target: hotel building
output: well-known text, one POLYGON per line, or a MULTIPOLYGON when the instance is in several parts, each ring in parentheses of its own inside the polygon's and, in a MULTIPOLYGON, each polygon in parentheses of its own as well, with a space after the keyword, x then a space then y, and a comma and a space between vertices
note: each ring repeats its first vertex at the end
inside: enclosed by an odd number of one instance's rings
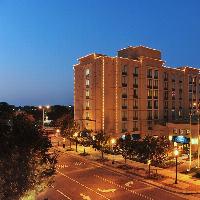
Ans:
MULTIPOLYGON (((126 133, 145 135, 168 135, 172 132, 176 132, 176 123, 188 124, 190 112, 192 111, 192 116, 196 116, 200 99, 200 80, 199 69, 186 66, 175 68, 167 67, 161 57, 161 52, 155 49, 139 46, 133 47, 131 46, 126 48, 119 50, 116 57, 111 57, 106 55, 94 53, 85 56, 78 59, 78 64, 74 65, 74 119, 79 124, 81 129, 85 128, 90 129, 94 132, 101 130, 108 134, 118 137, 126 133)), ((185 128, 186 134, 189 132, 185 128)))

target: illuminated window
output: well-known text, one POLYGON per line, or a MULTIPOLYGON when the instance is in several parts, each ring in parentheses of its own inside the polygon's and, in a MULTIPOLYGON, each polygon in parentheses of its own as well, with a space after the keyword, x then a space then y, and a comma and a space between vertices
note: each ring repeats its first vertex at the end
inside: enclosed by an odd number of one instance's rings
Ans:
POLYGON ((89 86, 89 80, 87 78, 86 82, 86 86, 89 86))
POLYGON ((90 70, 88 69, 85 70, 85 74, 87 77, 90 73, 90 70))
POLYGON ((86 97, 89 97, 89 90, 86 90, 86 97))
POLYGON ((86 112, 86 118, 89 118, 89 112, 86 112))
POLYGON ((90 106, 90 105, 89 101, 86 101, 86 107, 89 108, 90 106))
POLYGON ((148 91, 147 94, 148 92, 148 97, 152 97, 152 90, 148 90, 148 91))

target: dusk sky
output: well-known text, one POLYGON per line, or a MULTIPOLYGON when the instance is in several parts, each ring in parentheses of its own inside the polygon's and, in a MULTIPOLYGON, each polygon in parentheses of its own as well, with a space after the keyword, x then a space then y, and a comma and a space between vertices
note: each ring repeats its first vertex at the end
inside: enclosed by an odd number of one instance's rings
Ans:
POLYGON ((125 47, 130 46, 142 45, 158 49, 162 51, 162 56, 168 66, 177 66, 186 65, 196 67, 200 67, 200 0, 167 0, 167 1, 155 0, 70 0, 0 0, 0 101, 5 101, 10 104, 21 105, 33 105, 60 104, 64 105, 73 104, 73 65, 77 63, 77 58, 92 52, 103 53, 111 56, 115 56, 118 50, 125 47))

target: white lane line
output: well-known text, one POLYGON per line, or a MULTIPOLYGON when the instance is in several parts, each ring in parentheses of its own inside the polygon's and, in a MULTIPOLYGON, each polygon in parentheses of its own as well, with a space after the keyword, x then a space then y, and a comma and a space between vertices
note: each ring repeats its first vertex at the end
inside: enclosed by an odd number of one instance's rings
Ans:
POLYGON ((84 187, 89 190, 104 198, 105 199, 110 200, 110 199, 103 195, 97 192, 83 184, 72 178, 66 175, 61 172, 60 172, 57 170, 56 169, 57 173, 58 173, 69 179, 74 182, 82 186, 83 187, 84 187))
POLYGON ((54 186, 51 187, 54 189, 59 193, 65 197, 69 200, 73 200, 72 199, 62 192, 54 187, 54 186))
POLYGON ((107 182, 118 187, 127 191, 131 192, 131 193, 144 198, 150 200, 155 200, 152 198, 147 196, 140 193, 136 192, 135 191, 130 189, 127 187, 125 187, 115 183, 115 182, 109 180, 100 176, 96 175, 93 175, 96 177, 104 181, 105 182, 107 182))

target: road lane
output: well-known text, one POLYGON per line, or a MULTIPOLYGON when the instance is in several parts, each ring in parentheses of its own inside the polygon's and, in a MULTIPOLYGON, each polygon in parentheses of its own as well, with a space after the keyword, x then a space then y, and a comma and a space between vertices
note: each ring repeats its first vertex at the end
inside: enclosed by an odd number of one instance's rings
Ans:
MULTIPOLYGON (((152 186, 148 184, 144 183, 137 179, 137 177, 131 178, 118 173, 108 169, 101 165, 95 164, 84 158, 71 155, 72 154, 62 154, 59 158, 57 169, 58 174, 57 174, 54 185, 55 189, 55 194, 59 191, 59 195, 64 194, 62 198, 60 196, 57 200, 67 199, 67 197, 74 200, 84 200, 82 199, 91 200, 99 200, 103 199, 110 200, 120 200, 124 199, 129 200, 140 200, 144 199, 149 200, 160 200, 162 196, 162 200, 179 200, 186 199, 177 195, 152 186), (127 185, 125 184, 132 182, 132 184, 127 185), (64 195, 68 196, 64 198, 64 195)), ((45 192, 49 199, 54 200, 54 193, 50 189, 45 192)), ((38 198, 38 200, 44 200, 42 199, 38 198)))

